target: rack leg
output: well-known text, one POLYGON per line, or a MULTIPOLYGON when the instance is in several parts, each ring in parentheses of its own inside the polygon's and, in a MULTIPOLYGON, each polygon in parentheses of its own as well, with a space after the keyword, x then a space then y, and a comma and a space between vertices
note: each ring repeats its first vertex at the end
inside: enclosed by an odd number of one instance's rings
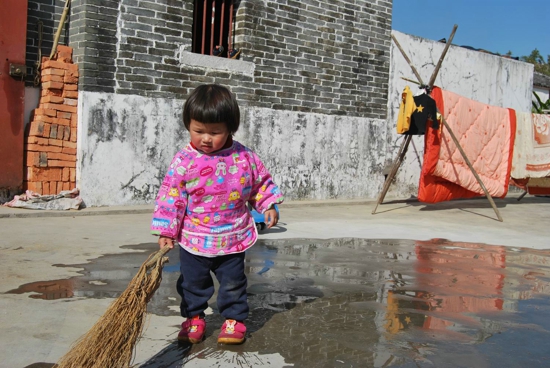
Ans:
POLYGON ((481 179, 473 167, 461 146, 458 140, 450 128, 450 127, 442 114, 442 121, 445 127, 449 133, 452 139, 472 173, 481 187, 496 214, 499 221, 503 223, 503 220, 498 209, 495 204, 493 199, 488 192, 481 179))
POLYGON ((378 198, 377 203, 375 207, 372 212, 372 214, 375 214, 378 207, 378 205, 382 203, 397 172, 402 163, 411 141, 412 137, 411 135, 407 135, 403 141, 400 147, 398 155, 387 178, 386 178, 383 189, 378 198))

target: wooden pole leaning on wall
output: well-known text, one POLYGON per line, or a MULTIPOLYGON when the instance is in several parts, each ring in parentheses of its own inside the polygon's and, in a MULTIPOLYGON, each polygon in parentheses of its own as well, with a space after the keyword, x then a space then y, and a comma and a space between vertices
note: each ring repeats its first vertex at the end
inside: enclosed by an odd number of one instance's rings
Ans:
POLYGON ((69 7, 71 0, 66 0, 65 4, 60 20, 57 31, 55 35, 51 53, 50 55, 50 59, 52 59, 57 51, 57 47, 62 30, 70 7, 69 7))

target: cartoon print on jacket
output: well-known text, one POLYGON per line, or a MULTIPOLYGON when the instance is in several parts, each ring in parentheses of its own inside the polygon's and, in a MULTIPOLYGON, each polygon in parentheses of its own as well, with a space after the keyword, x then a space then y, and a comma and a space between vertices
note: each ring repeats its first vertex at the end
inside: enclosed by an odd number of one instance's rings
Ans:
POLYGON ((284 198, 280 190, 273 181, 271 176, 257 155, 239 142, 235 141, 231 147, 209 155, 202 154, 189 144, 176 154, 164 179, 158 194, 151 227, 152 233, 170 237, 176 240, 191 253, 212 257, 217 255, 243 252, 255 243, 257 236, 255 224, 246 204, 250 203, 258 212, 263 213, 274 204, 282 203, 284 198))

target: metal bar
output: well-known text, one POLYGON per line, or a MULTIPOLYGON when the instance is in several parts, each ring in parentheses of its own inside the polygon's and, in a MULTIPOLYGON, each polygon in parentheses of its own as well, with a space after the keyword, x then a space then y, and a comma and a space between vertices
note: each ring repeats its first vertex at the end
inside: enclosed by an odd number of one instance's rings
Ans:
POLYGON ((207 4, 207 0, 204 0, 203 3, 203 12, 202 33, 201 50, 201 54, 205 55, 206 31, 206 20, 207 4))
POLYGON ((199 33, 198 34, 199 24, 199 15, 200 17, 198 6, 197 7, 198 4, 195 0, 193 7, 194 5, 193 12, 193 44, 191 48, 191 52, 197 52, 198 50, 197 44, 197 40, 199 33))
POLYGON ((233 20, 234 4, 234 0, 231 0, 230 2, 229 21, 229 25, 228 23, 229 28, 228 33, 228 52, 227 54, 229 58, 229 50, 233 49, 232 48, 232 30, 233 20))
POLYGON ((219 45, 223 45, 223 35, 225 15, 225 0, 222 0, 221 11, 220 22, 219 33, 220 31, 219 40, 219 45))
POLYGON ((214 44, 215 23, 216 9, 216 1, 214 0, 212 0, 212 4, 211 23, 211 28, 210 47, 210 54, 211 56, 215 45, 214 44))

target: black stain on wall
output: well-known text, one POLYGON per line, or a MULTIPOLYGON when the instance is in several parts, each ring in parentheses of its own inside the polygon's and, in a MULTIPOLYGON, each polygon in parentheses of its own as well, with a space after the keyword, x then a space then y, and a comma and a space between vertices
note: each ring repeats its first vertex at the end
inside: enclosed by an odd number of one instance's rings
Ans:
POLYGON ((88 130, 88 136, 96 135, 99 142, 110 142, 116 139, 124 142, 127 131, 125 124, 125 119, 119 119, 117 112, 109 108, 105 108, 104 105, 108 102, 104 99, 100 99, 100 105, 92 107, 90 111, 90 120, 88 130))

